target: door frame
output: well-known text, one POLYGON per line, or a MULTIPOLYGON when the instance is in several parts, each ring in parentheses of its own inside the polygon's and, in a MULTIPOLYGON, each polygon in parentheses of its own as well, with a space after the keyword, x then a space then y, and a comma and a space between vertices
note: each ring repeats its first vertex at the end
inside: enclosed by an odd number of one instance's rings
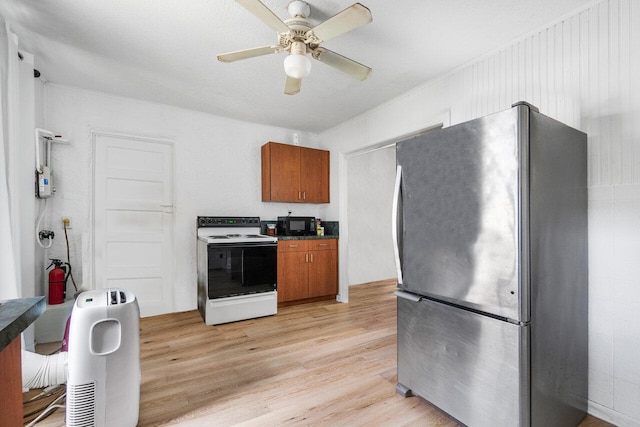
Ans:
POLYGON ((436 129, 450 126, 451 122, 451 111, 449 110, 435 116, 433 120, 425 126, 416 130, 407 132, 398 136, 369 144, 354 150, 343 152, 339 152, 339 218, 340 230, 339 249, 338 253, 339 259, 338 263, 339 273, 339 289, 337 297, 337 301, 345 303, 349 302, 349 268, 348 245, 349 240, 348 225, 348 159, 382 149, 390 147, 410 138, 430 131, 436 129))
MULTIPOLYGON (((172 245, 172 251, 175 247, 175 213, 176 209, 175 200, 175 183, 176 179, 175 175, 176 165, 174 141, 164 138, 149 137, 116 132, 91 130, 91 181, 90 185, 91 201, 89 211, 90 216, 89 221, 89 230, 88 245, 89 261, 86 276, 89 280, 83 280, 83 283, 91 283, 87 287, 88 291, 97 289, 96 285, 95 268, 95 209, 96 163, 97 143, 99 137, 111 137, 130 140, 138 142, 143 142, 163 144, 171 146, 172 156, 172 171, 171 184, 173 188, 172 194, 173 200, 173 222, 172 226, 173 234, 171 237, 172 245)), ((172 283, 175 276, 175 257, 172 257, 174 264, 171 268, 171 276, 169 279, 172 283)))

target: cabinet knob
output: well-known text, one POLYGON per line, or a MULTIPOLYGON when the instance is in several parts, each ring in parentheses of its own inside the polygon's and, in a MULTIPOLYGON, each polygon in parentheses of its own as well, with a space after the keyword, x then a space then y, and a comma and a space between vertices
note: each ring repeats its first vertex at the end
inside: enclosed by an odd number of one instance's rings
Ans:
POLYGON ((307 254, 309 253, 305 254, 305 263, 308 263, 309 261, 309 254, 307 254))

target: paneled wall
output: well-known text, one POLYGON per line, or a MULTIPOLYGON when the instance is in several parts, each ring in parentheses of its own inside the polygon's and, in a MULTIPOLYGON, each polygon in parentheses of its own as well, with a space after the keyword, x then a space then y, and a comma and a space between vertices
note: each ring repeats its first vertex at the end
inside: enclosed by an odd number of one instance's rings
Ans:
POLYGON ((449 75, 452 100, 452 122, 457 123, 508 107, 515 100, 525 100, 540 108, 543 113, 587 132, 590 137, 589 185, 631 184, 640 181, 640 150, 634 149, 639 133, 633 121, 640 119, 640 28, 640 3, 636 0, 611 0, 605 1, 527 37, 449 75))
MULTIPOLYGON (((640 0, 603 0, 545 27, 394 100, 321 134, 320 139, 336 156, 406 135, 439 121, 441 116, 450 114, 452 125, 508 108, 515 102, 523 100, 537 106, 542 113, 585 131, 589 136, 589 288, 590 298, 589 411, 599 417, 622 426, 640 425, 640 302, 640 130, 640 0)), ((331 190, 339 193, 338 171, 334 171, 331 190)), ((331 209, 340 211, 339 204, 332 204, 331 209)))

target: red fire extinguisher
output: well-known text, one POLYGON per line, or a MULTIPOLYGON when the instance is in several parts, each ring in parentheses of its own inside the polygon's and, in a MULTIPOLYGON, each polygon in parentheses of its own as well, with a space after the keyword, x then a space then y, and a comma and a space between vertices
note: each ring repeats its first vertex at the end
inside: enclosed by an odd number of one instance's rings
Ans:
POLYGON ((48 278, 49 284, 48 304, 60 304, 64 302, 66 295, 66 283, 71 271, 71 267, 69 263, 65 263, 58 259, 52 259, 50 264, 47 268, 48 270, 51 266, 55 266, 49 273, 48 278))

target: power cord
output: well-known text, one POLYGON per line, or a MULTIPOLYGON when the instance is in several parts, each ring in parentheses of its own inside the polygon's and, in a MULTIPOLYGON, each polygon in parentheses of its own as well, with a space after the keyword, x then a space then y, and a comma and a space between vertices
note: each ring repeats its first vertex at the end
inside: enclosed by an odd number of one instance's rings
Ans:
MULTIPOLYGON (((71 265, 70 260, 70 252, 69 241, 67 231, 67 225, 69 224, 69 220, 68 218, 64 218, 63 220, 63 224, 66 243, 67 258, 67 262, 69 266, 71 265)), ((76 293, 78 292, 78 288, 74 279, 74 277, 70 267, 69 276, 70 276, 76 293)))
POLYGON ((29 423, 26 427, 32 427, 39 422, 46 416, 51 412, 59 408, 66 409, 66 405, 61 405, 57 403, 66 397, 66 392, 65 392, 57 398, 50 404, 45 408, 43 412, 39 414, 36 418, 29 423))

